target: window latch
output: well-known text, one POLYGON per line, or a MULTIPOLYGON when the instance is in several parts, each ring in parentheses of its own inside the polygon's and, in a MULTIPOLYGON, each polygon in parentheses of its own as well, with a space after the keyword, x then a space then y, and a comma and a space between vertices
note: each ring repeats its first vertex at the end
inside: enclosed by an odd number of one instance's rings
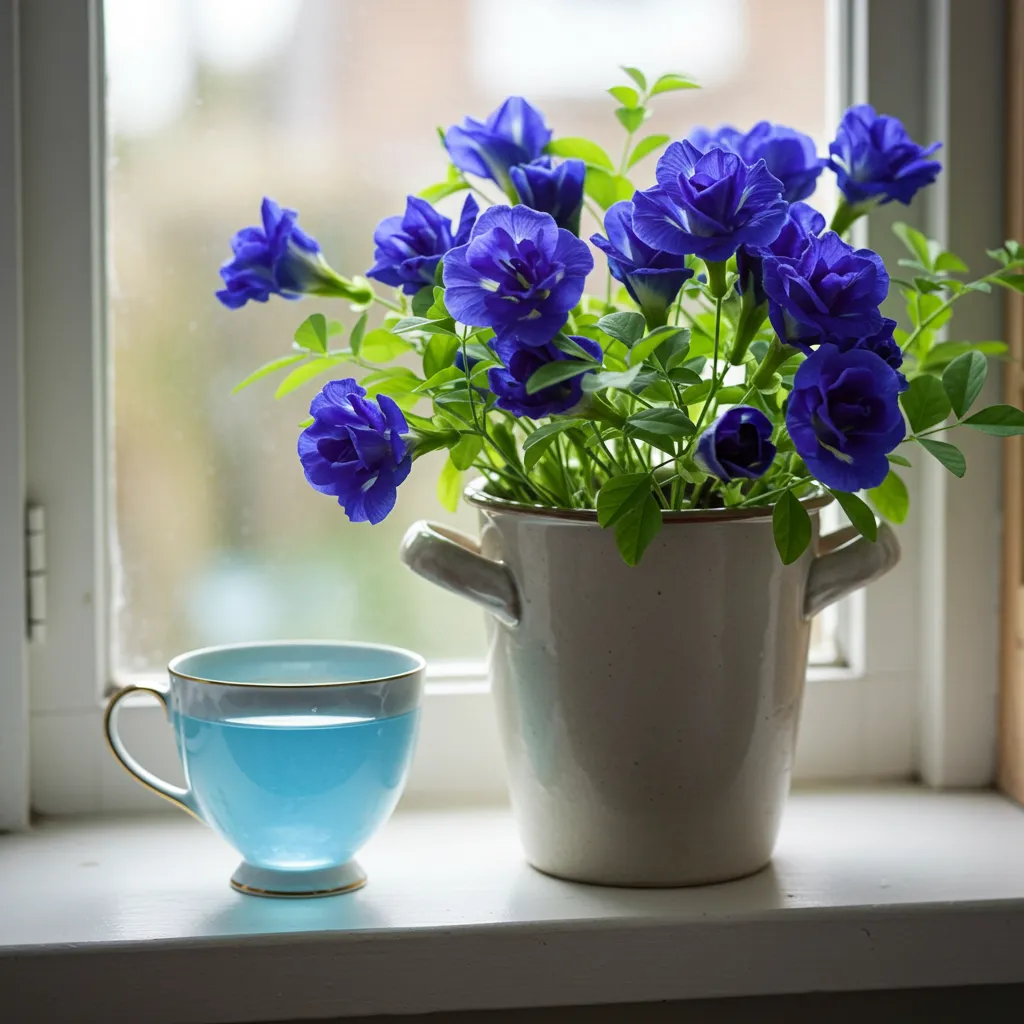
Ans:
POLYGON ((43 506, 31 503, 26 510, 25 559, 26 577, 27 636, 30 643, 42 643, 45 639, 47 611, 47 579, 46 556, 45 515, 43 506))

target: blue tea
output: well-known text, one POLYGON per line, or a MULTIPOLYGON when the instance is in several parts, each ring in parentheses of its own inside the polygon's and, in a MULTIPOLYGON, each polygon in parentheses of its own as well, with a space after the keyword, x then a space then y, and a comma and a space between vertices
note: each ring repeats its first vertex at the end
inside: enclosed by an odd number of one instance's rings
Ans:
POLYGON ((400 795, 411 758, 419 711, 413 710, 396 716, 370 719, 325 715, 267 715, 214 721, 176 714, 177 732, 190 785, 202 817, 230 841, 250 865, 288 871, 326 869, 347 862, 389 816, 400 795))

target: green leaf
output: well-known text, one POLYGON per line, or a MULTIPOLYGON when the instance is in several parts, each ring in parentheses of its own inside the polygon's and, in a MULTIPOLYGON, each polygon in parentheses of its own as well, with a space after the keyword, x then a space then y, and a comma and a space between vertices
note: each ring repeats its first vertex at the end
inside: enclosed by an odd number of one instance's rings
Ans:
POLYGON ((446 334, 455 335, 454 322, 449 318, 429 319, 429 318, 413 316, 400 319, 392 326, 391 331, 395 334, 401 334, 413 331, 419 331, 430 334, 446 334))
POLYGON ((651 494, 652 482, 651 477, 645 473, 614 476, 604 483, 597 497, 596 508, 599 524, 603 527, 612 526, 651 494))
POLYGON ((787 565, 796 561, 804 552, 811 540, 812 530, 810 517, 799 500, 793 495, 792 491, 786 491, 775 504, 772 521, 775 544, 783 563, 787 565))
POLYGON ((710 392, 713 382, 709 379, 705 379, 699 384, 694 385, 684 390, 681 397, 683 404, 688 406, 696 404, 705 400, 710 392))
POLYGON ((322 356, 308 361, 292 370, 280 383, 274 395, 275 399, 279 399, 292 392, 314 378, 326 372, 348 359, 349 355, 337 355, 335 356, 322 356))
POLYGON ((646 91, 647 85, 646 79, 644 75, 639 69, 628 66, 620 66, 623 71, 631 78, 642 91, 646 91))
POLYGON ((435 203, 448 196, 470 188, 469 183, 464 180, 452 181, 450 180, 429 185, 418 193, 419 197, 431 203, 435 203))
POLYGON ((932 270, 934 266, 929 240, 922 233, 903 222, 897 221, 892 226, 892 231, 926 269, 932 270))
POLYGON ((942 374, 942 383, 956 418, 961 419, 965 416, 983 388, 987 373, 987 359, 978 351, 971 351, 958 356, 951 361, 942 374))
POLYGON ((622 372, 612 371, 604 371, 585 375, 582 381, 583 392, 595 392, 608 388, 613 388, 626 391, 635 381, 641 370, 641 365, 636 365, 622 372))
POLYGON ((716 401, 721 404, 735 404, 741 401, 747 395, 748 388, 740 385, 733 385, 725 387, 720 387, 716 392, 716 401))
POLYGON ((606 90, 621 104, 627 108, 634 108, 638 106, 640 99, 639 93, 634 88, 627 86, 615 86, 606 90))
POLYGON ((1024 434, 1024 412, 1010 405, 996 405, 985 408, 965 419, 963 423, 990 435, 999 436, 1012 436, 1024 434))
POLYGON ((424 374, 428 379, 442 370, 452 366, 460 346, 459 338, 444 334, 433 335, 425 348, 423 359, 424 374))
POLYGON ((950 401, 942 384, 938 379, 930 376, 920 376, 911 381, 908 389, 900 397, 900 401, 909 421, 912 431, 918 433, 942 421, 949 415, 951 407, 950 401))
POLYGON ((461 493, 462 473, 449 457, 445 462, 438 479, 437 494, 439 500, 444 508, 451 512, 455 512, 458 507, 459 498, 461 493))
POLYGON ((301 323, 295 332, 294 339, 297 345, 306 350, 312 352, 326 353, 328 337, 326 317, 320 313, 314 313, 301 323))
POLYGON ((862 536, 873 542, 877 540, 877 524, 874 514, 866 503, 858 496, 852 493, 830 489, 831 494, 835 497, 852 524, 862 536))
POLYGON ((364 313, 358 320, 352 329, 350 336, 350 346, 354 356, 359 356, 361 345, 365 332, 367 320, 367 314, 364 313))
POLYGON ((581 159, 590 167, 602 168, 607 171, 614 172, 615 167, 610 156, 596 143, 585 138, 577 137, 567 137, 553 140, 546 147, 546 152, 556 156, 581 159))
POLYGON ((433 286, 429 285, 425 285, 414 294, 411 303, 411 309, 414 316, 428 318, 427 314, 433 303, 433 286))
POLYGON ((889 473, 878 487, 871 489, 867 492, 873 506, 882 517, 896 524, 904 523, 909 509, 909 497, 906 486, 895 470, 890 469, 889 473))
POLYGON ((992 279, 1000 285, 1011 290, 1024 293, 1024 275, 1013 275, 1009 276, 1001 276, 992 279))
POLYGON ((941 252, 935 260, 934 269, 937 271, 947 273, 952 272, 961 273, 965 273, 969 272, 969 267, 957 256, 950 252, 941 252))
POLYGON ((910 468, 913 464, 906 458, 900 455, 893 453, 889 453, 887 456, 888 461, 893 464, 910 468))
MULTIPOLYGON (((669 326, 663 326, 655 329, 633 345, 629 354, 629 361, 632 366, 642 363, 665 343, 682 335, 685 341, 689 336, 689 331, 685 328, 669 326)), ((619 316, 623 314, 611 314, 611 316, 619 316)))
POLYGON ((999 341, 966 342, 962 341, 946 341, 934 345, 929 351, 923 366, 924 371, 939 369, 945 366, 958 356, 971 351, 976 351, 987 357, 998 357, 1006 354, 1008 347, 1005 342, 999 341))
POLYGON ((646 433, 672 437, 691 436, 695 431, 695 426, 682 410, 670 407, 658 407, 642 410, 629 416, 626 422, 627 430, 641 430, 646 433))
POLYGON ((386 363, 413 348, 408 342, 383 328, 378 328, 365 335, 362 340, 360 348, 361 357, 370 363, 386 363))
POLYGON ((531 375, 527 382, 527 394, 532 395, 546 388, 562 382, 594 369, 595 364, 591 362, 584 362, 577 360, 567 359, 544 364, 531 375))
POLYGON ((574 358, 591 363, 595 366, 600 366, 600 363, 594 360, 592 356, 580 345, 571 338, 563 333, 559 333, 554 339, 553 344, 557 349, 574 358))
POLYGON ((638 564, 651 541, 656 537, 662 526, 662 515, 660 507, 652 495, 648 494, 643 503, 619 520, 615 527, 615 539, 619 552, 627 565, 634 566, 638 564))
POLYGON ((635 190, 631 182, 626 178, 591 165, 587 167, 584 185, 584 190, 602 209, 606 209, 618 201, 631 198, 635 190))
POLYGON ((468 470, 482 450, 483 444, 483 439, 479 434, 462 434, 456 445, 450 450, 449 457, 456 468, 461 471, 468 470))
POLYGON ((251 373, 232 389, 231 394, 236 394, 253 383, 274 372, 306 359, 306 353, 293 353, 270 361, 251 373))
POLYGON ((627 132, 632 133, 636 131, 651 115, 651 111, 645 107, 639 106, 630 107, 628 106, 620 106, 615 111, 615 115, 627 132))
POLYGON ((298 429, 303 430, 310 426, 314 423, 314 417, 309 416, 298 424, 298 429))
POLYGON ((415 389, 419 392, 429 392, 457 381, 465 382, 465 372, 452 364, 436 372, 415 389))
POLYGON ((966 471, 966 460, 962 452, 955 446, 949 443, 937 441, 927 438, 919 438, 918 442, 945 467, 957 477, 963 477, 966 471))
POLYGON ((661 147, 671 140, 671 136, 664 134, 653 134, 643 138, 637 142, 630 155, 627 164, 627 169, 632 167, 641 160, 648 155, 661 147))
POLYGON ((666 92, 687 89, 693 89, 701 87, 696 83, 679 74, 669 73, 659 77, 650 91, 651 97, 666 92))
POLYGON ((580 419, 557 420, 540 427, 526 438, 523 445, 524 453, 524 465, 527 471, 530 471, 560 434, 568 430, 584 426, 586 421, 580 419))
POLYGON ((630 347, 642 338, 646 329, 646 324, 642 314, 635 312, 616 312, 604 316, 598 321, 597 326, 604 333, 630 347))

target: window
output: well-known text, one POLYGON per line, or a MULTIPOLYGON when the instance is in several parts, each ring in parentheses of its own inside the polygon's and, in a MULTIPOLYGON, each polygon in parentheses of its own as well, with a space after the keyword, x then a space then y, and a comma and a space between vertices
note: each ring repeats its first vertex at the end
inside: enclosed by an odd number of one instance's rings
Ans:
MULTIPOLYGON (((973 135, 979 167, 951 168, 933 210, 912 209, 907 217, 974 243, 974 234, 945 210, 949 193, 970 183, 998 158, 999 66, 952 60, 953 49, 987 32, 974 54, 1001 38, 997 13, 969 19, 952 5, 804 0, 525 0, 514 9, 491 0, 150 0, 84 0, 66 9, 56 0, 19 4, 28 497, 47 507, 49 594, 47 641, 30 648, 33 805, 50 812, 146 805, 100 745, 100 695, 129 675, 159 672, 168 655, 195 645, 257 636, 298 635, 389 640, 421 649, 438 667, 412 790, 477 796, 502 784, 488 702, 476 668, 485 646, 479 613, 412 577, 394 557, 400 533, 416 517, 441 517, 427 466, 405 484, 396 516, 377 529, 350 526, 335 505, 307 488, 294 455, 295 435, 314 385, 274 403, 270 381, 230 398, 231 387, 259 362, 286 349, 299 318, 316 307, 279 302, 230 314, 215 303, 216 271, 233 230, 254 220, 263 193, 296 207, 339 269, 358 271, 370 264, 372 227, 445 167, 430 126, 487 113, 513 88, 536 100, 558 133, 588 134, 609 147, 619 143, 618 127, 594 88, 615 83, 617 62, 691 71, 707 84, 701 92, 662 96, 651 127, 680 137, 694 124, 774 118, 806 131, 825 149, 842 102, 865 97, 903 117, 915 136, 973 135), (952 75, 959 87, 947 93, 931 85, 952 75), (973 118, 969 103, 996 113, 973 118)), ((980 453, 971 496, 922 471, 912 480, 917 518, 903 532, 904 566, 818 626, 796 770, 808 777, 906 777, 935 752, 937 766, 950 762, 944 694, 954 692, 974 731, 969 764, 944 779, 983 776, 989 721, 959 659, 941 660, 954 638, 967 651, 987 649, 983 624, 958 595, 957 584, 986 587, 994 545, 988 510, 998 504, 998 455, 980 453), (946 513, 956 520, 957 544, 947 539, 946 513)), ((156 707, 133 707, 125 737, 152 750, 153 769, 172 772, 173 743, 156 707)), ((998 203, 969 212, 983 243, 1000 236, 998 203)), ((991 309, 966 323, 985 337, 999 336, 991 309)), ((894 260, 880 222, 870 242, 894 260)), ((982 689, 995 681, 981 653, 982 689)))

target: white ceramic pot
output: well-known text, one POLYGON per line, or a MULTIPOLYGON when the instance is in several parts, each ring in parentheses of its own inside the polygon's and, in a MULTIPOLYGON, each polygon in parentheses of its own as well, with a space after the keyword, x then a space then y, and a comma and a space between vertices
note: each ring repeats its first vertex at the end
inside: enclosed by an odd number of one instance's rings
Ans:
POLYGON ((512 805, 527 857, 540 871, 573 880, 619 886, 683 886, 727 880, 755 872, 771 858, 790 781, 806 668, 811 616, 889 570, 899 561, 899 543, 883 523, 876 543, 850 537, 852 530, 818 539, 818 511, 827 499, 805 501, 815 529, 811 547, 794 564, 783 566, 774 547, 770 509, 667 512, 661 531, 636 568, 623 564, 611 531, 600 528, 593 512, 548 510, 499 501, 475 485, 466 496, 480 511, 480 543, 445 526, 420 521, 409 529, 401 557, 418 574, 481 605, 490 612, 490 671, 507 765, 512 805))

